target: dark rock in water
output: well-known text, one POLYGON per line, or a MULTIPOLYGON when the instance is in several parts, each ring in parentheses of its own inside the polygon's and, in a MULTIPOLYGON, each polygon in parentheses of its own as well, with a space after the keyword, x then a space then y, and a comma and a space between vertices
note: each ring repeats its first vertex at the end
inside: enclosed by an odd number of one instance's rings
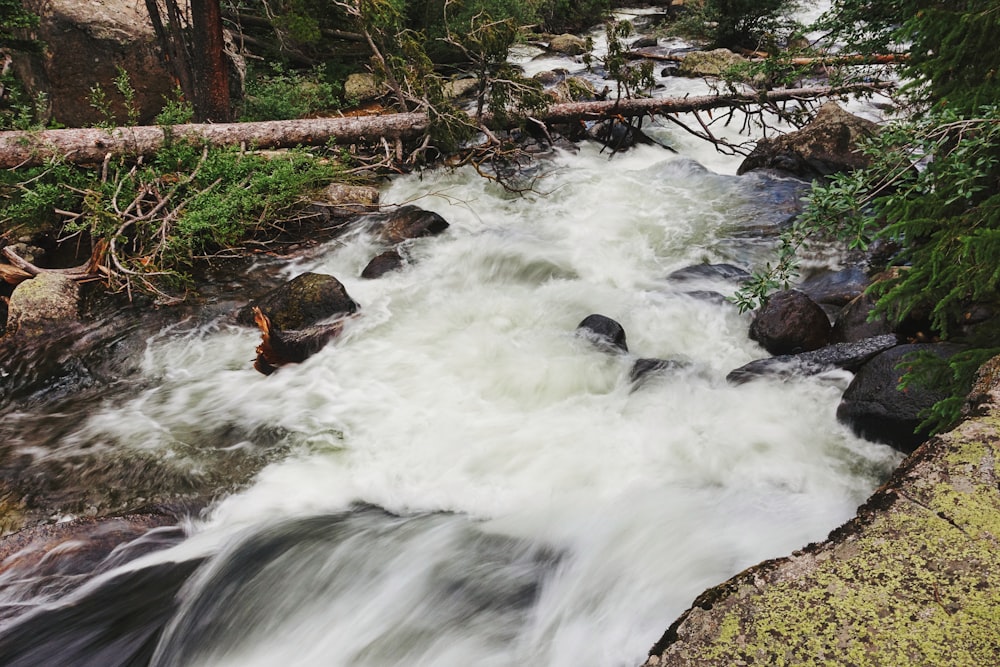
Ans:
POLYGON ((624 328, 616 321, 603 315, 597 314, 591 314, 579 323, 577 327, 577 332, 583 335, 605 350, 619 352, 628 352, 624 328))
POLYGON ((809 278, 795 287, 806 294, 817 303, 822 305, 827 304, 838 306, 843 306, 862 294, 869 284, 869 279, 863 267, 853 266, 837 271, 828 271, 809 278))
POLYGON ((385 274, 400 269, 405 264, 402 256, 398 250, 389 250, 378 255, 372 259, 361 273, 361 277, 367 279, 374 279, 380 277, 385 274))
POLYGON ((741 284, 751 277, 747 271, 739 267, 726 263, 711 264, 705 263, 690 266, 674 271, 666 277, 670 282, 682 282, 703 281, 726 282, 736 284, 741 284))
POLYGON ((892 325, 887 322, 884 316, 880 315, 876 319, 871 319, 871 315, 875 302, 874 298, 866 294, 861 294, 842 308, 835 320, 832 332, 832 340, 839 342, 851 342, 874 336, 891 333, 895 330, 892 325))
POLYGON ((377 216, 381 219, 377 225, 379 229, 378 234, 382 241, 391 244, 397 244, 406 240, 441 234, 450 226, 442 216, 434 212, 422 209, 414 205, 406 205, 385 216, 377 216))
POLYGON ((0 581, 4 582, 4 599, 0 611, 0 619, 9 619, 30 608, 46 596, 52 594, 65 595, 95 576, 147 554, 176 545, 184 539, 185 532, 176 525, 179 517, 173 512, 155 511, 110 517, 78 519, 64 523, 46 524, 25 529, 7 536, 0 543, 0 581))
POLYGON ((813 351, 790 355, 782 355, 753 361, 729 373, 726 378, 729 383, 740 384, 762 377, 788 377, 814 375, 836 367, 854 372, 876 355, 898 345, 898 338, 892 334, 886 334, 851 343, 841 343, 827 346, 813 351))
POLYGON ((943 393, 912 385, 904 391, 898 389, 899 382, 906 371, 905 355, 917 352, 929 352, 945 359, 961 350, 960 346, 948 344, 908 344, 898 346, 881 353, 862 366, 845 392, 837 411, 838 420, 848 425, 859 436, 885 443, 906 453, 910 452, 925 440, 925 435, 913 433, 921 421, 920 412, 946 397, 943 393))
POLYGON ((79 598, 40 607, 0 629, 0 652, 5 667, 71 666, 76 667, 136 667, 149 664, 165 626, 178 607, 177 593, 201 563, 200 559, 179 562, 159 563, 136 570, 126 571, 102 581, 79 598))
POLYGON ((790 354, 818 349, 829 342, 831 325, 825 312, 805 294, 797 290, 786 290, 772 295, 760 310, 750 327, 749 337, 758 342, 772 354, 790 354))
POLYGON ((630 380, 636 387, 640 386, 654 375, 658 375, 666 371, 670 371, 688 367, 689 363, 684 361, 668 359, 648 358, 640 358, 634 363, 630 373, 630 380))
POLYGON ((624 122, 617 119, 610 119, 594 123, 587 131, 588 137, 601 143, 612 151, 623 152, 639 144, 658 144, 640 129, 629 122, 624 122))
POLYGON ((834 101, 822 105, 814 120, 800 130, 776 137, 760 139, 752 152, 739 167, 738 174, 743 174, 756 169, 776 169, 807 178, 824 177, 840 172, 867 167, 871 160, 858 150, 859 141, 877 133, 878 127, 875 123, 855 116, 843 110, 834 101))
POLYGON ((726 305, 731 303, 727 296, 719 292, 708 290, 693 290, 683 292, 684 295, 696 300, 711 303, 718 305, 726 305))
POLYGON ((305 273, 250 303, 239 311, 236 321, 247 326, 254 326, 254 317, 253 308, 258 307, 267 314, 273 324, 281 330, 304 329, 322 320, 339 314, 348 315, 357 311, 358 305, 349 295, 341 282, 333 276, 314 273, 305 273))
POLYGON ((634 50, 635 49, 655 47, 659 44, 655 36, 642 36, 632 42, 629 48, 634 50))

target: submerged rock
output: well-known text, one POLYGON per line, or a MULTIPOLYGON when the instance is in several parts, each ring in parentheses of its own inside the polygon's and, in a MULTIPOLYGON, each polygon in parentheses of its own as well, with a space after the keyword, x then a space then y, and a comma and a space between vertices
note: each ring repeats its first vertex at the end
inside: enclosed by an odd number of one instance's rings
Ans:
POLYGON ((398 270, 404 266, 404 259, 398 250, 393 249, 384 252, 373 258, 366 266, 361 273, 361 277, 367 279, 375 279, 387 273, 398 270))
POLYGON ((1000 480, 995 463, 1000 455, 1000 393, 996 372, 980 391, 985 398, 978 416, 920 446, 858 511, 856 517, 832 532, 826 541, 809 545, 787 557, 766 561, 701 594, 654 646, 644 667, 692 666, 848 664, 861 665, 1000 665, 1000 642, 996 642, 996 618, 1000 617, 1000 553, 995 544, 1000 531, 1000 480))
POLYGON ((762 377, 786 377, 814 375, 831 369, 838 368, 854 372, 875 356, 898 345, 898 338, 893 334, 887 334, 866 339, 858 342, 833 344, 813 351, 790 355, 782 355, 756 360, 734 370, 727 375, 727 381, 734 384, 740 384, 762 377))

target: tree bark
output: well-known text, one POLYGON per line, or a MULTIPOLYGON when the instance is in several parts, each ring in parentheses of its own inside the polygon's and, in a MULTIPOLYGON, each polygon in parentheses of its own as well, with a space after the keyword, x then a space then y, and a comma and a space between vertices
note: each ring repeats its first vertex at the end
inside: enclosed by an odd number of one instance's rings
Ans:
POLYGON ((231 120, 228 71, 224 47, 221 12, 219 0, 190 0, 195 91, 195 112, 198 120, 209 122, 227 122, 231 120))
MULTIPOLYGON (((125 127, 108 131, 97 128, 49 130, 38 132, 0 132, 0 169, 42 165, 51 159, 63 159, 76 164, 100 164, 107 154, 152 155, 167 142, 184 140, 216 146, 245 144, 257 148, 281 148, 322 145, 334 141, 344 145, 377 141, 383 137, 394 140, 419 137, 427 131, 429 124, 427 113, 410 112, 377 116, 330 118, 262 122, 176 125, 166 128, 154 126, 125 127)), ((549 123, 563 123, 614 117, 680 113, 726 107, 734 107, 823 97, 888 88, 892 84, 860 84, 853 86, 832 87, 828 86, 767 91, 762 93, 660 98, 649 98, 557 104, 536 115, 534 119, 549 123)), ((502 130, 502 124, 485 115, 483 125, 502 130)))

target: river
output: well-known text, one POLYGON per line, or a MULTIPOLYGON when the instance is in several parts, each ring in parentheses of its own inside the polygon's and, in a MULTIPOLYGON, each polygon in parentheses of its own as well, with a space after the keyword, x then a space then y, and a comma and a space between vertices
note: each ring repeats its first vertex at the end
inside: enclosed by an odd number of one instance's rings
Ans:
POLYGON ((78 605, 157 604, 158 575, 137 585, 134 575, 173 562, 191 564, 162 636, 150 650, 154 666, 595 666, 635 665, 698 593, 752 564, 819 540, 850 516, 899 459, 888 448, 856 438, 834 418, 846 374, 728 385, 727 372, 766 353, 747 337, 748 317, 725 303, 689 296, 690 289, 732 290, 731 285, 677 283, 668 274, 691 264, 723 261, 750 268, 766 260, 774 238, 756 233, 789 217, 801 190, 797 183, 761 175, 733 176, 739 159, 719 155, 674 127, 650 130, 680 153, 649 145, 612 156, 595 144, 559 154, 540 167, 532 194, 516 196, 466 170, 436 170, 394 179, 382 192, 383 203, 413 203, 441 214, 451 225, 446 234, 412 243, 409 267, 373 281, 356 277, 377 249, 370 234, 352 233, 279 267, 288 278, 310 270, 337 276, 362 308, 340 338, 303 363, 263 377, 249 363, 258 336, 221 318, 166 329, 151 338, 137 363, 142 389, 95 407, 66 440, 168 452, 214 446, 213 439, 233 428, 250 435, 229 446, 253 449, 257 432, 280 439, 284 455, 263 469, 250 485, 189 520, 187 540, 113 570, 67 597, 43 602, 47 610, 78 605), (616 319, 627 330, 629 354, 608 354, 574 332, 579 321, 594 312, 616 319), (684 361, 636 386, 628 374, 641 357, 684 361))

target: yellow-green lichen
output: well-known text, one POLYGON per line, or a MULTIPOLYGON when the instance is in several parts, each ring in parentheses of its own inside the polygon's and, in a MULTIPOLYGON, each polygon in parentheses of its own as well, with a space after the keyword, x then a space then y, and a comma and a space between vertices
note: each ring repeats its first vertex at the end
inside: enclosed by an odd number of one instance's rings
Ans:
POLYGON ((850 549, 827 546, 799 561, 795 574, 777 574, 754 595, 745 598, 721 600, 714 611, 722 614, 716 636, 707 642, 691 642, 677 651, 689 664, 817 665, 898 666, 909 665, 1000 665, 1000 499, 993 471, 993 450, 987 443, 955 440, 938 443, 942 450, 933 462, 920 463, 933 469, 915 471, 914 481, 887 506, 878 510, 853 534, 850 549))

